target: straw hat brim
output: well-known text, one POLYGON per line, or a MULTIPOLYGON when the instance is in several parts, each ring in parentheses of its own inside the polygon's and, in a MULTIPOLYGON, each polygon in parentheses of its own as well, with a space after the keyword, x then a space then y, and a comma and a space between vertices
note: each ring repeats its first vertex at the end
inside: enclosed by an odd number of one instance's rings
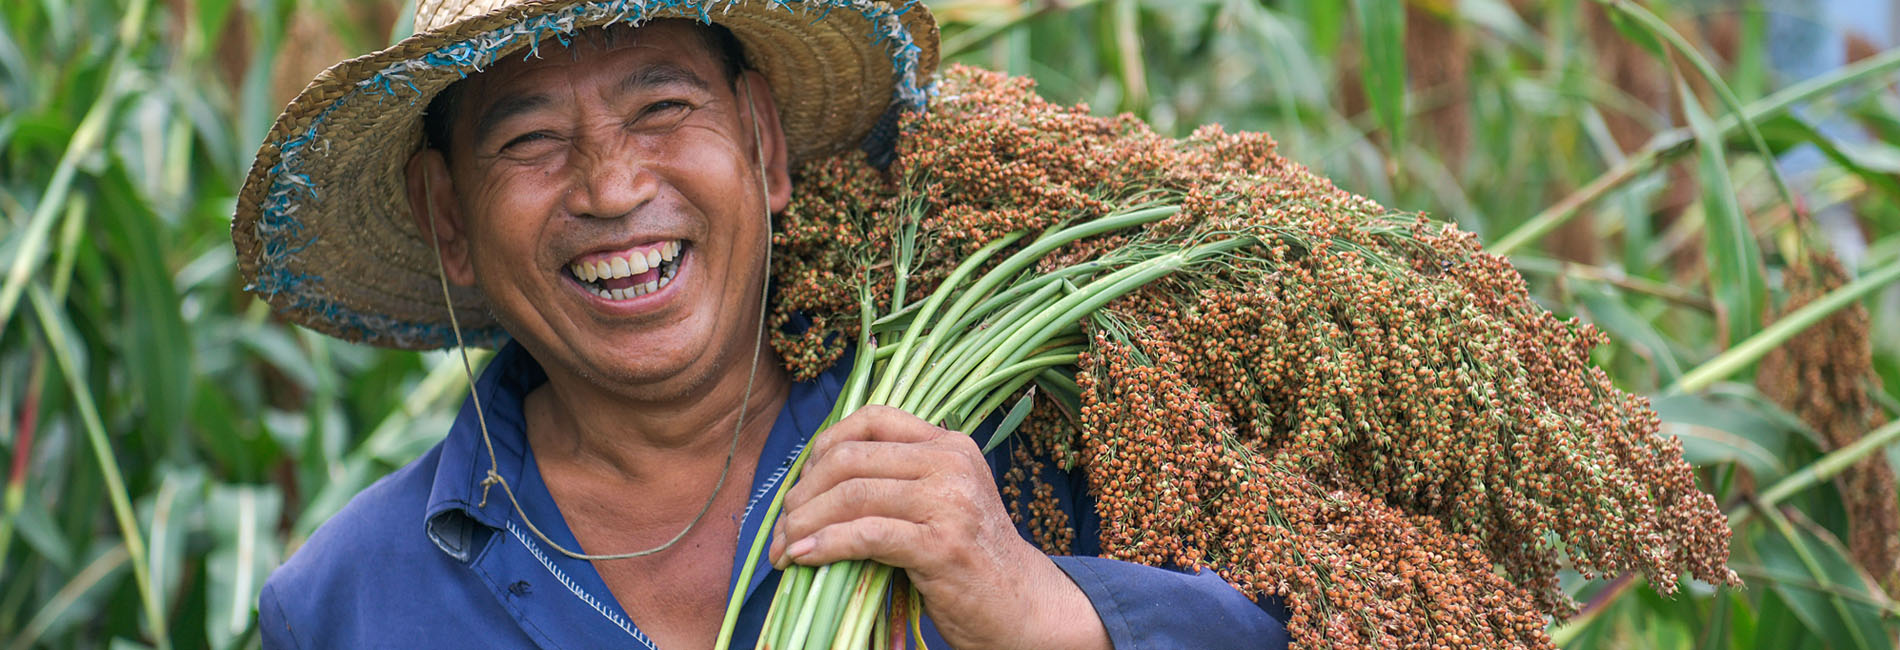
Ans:
MULTIPOLYGON (((319 74, 284 110, 263 142, 238 198, 232 231, 239 264, 251 290, 287 319, 338 338, 392 348, 431 349, 456 345, 427 233, 417 232, 406 199, 403 168, 421 143, 421 112, 438 91, 506 56, 582 29, 615 23, 639 24, 656 18, 682 18, 717 23, 731 30, 773 89, 793 164, 855 148, 892 107, 921 110, 937 63, 937 26, 926 8, 915 1, 893 4, 876 0, 563 0, 525 2, 412 36, 387 49, 341 63, 319 74)), ((508 338, 476 289, 451 286, 456 314, 467 345, 495 346, 508 338)))

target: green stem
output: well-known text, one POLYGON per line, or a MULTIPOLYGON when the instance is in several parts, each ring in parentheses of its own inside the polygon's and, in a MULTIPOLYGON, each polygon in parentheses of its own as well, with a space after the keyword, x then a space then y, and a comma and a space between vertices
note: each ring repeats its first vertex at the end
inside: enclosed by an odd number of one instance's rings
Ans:
MULTIPOLYGON (((1800 537, 1791 522, 1780 511, 1770 507, 1759 508, 1774 529, 1785 538, 1806 570, 1823 586, 1832 587, 1833 583, 1827 577, 1827 572, 1800 537)), ((1842 621, 1851 621, 1853 617, 1843 599, 1836 597, 1828 597, 1829 602, 1842 621)), ((1854 647, 1867 648, 1874 647, 1863 635, 1859 627, 1850 623, 1846 629, 1853 635, 1856 642, 1854 647)))
POLYGON ((816 577, 817 568, 800 565, 790 565, 781 574, 781 589, 775 597, 775 607, 780 599, 784 601, 783 615, 761 634, 758 644, 758 648, 784 648, 795 626, 795 619, 804 607, 810 589, 816 577))
POLYGON ((157 646, 162 649, 170 647, 166 622, 159 607, 157 593, 151 584, 143 534, 137 522, 123 476, 108 438, 91 390, 84 381, 85 371, 74 358, 66 326, 55 317, 55 308, 43 289, 37 286, 29 286, 28 293, 54 359, 66 381, 82 420, 88 442, 100 467, 115 518, 123 537, 145 613, 150 622, 157 646))
MULTIPOLYGON (((1584 206, 1678 155, 1691 149, 1694 142, 1693 133, 1684 127, 1657 134, 1643 149, 1531 218, 1487 247, 1490 253, 1508 255, 1517 249, 1542 237, 1576 216, 1584 206)), ((1835 90, 1885 73, 1900 66, 1900 49, 1894 49, 1788 87, 1748 105, 1739 115, 1755 122, 1786 111, 1794 105, 1810 101, 1835 90)), ((1725 136, 1741 127, 1736 115, 1727 115, 1717 122, 1716 131, 1725 136)))
MULTIPOLYGON (((1760 493, 1755 499, 1726 513, 1730 530, 1737 530, 1757 512, 1767 513, 1776 527, 1787 522, 1774 507, 1782 500, 1830 479, 1856 462, 1900 440, 1900 420, 1896 420, 1864 436, 1850 445, 1831 452, 1798 471, 1785 477, 1760 493), (1782 518, 1782 522, 1773 522, 1777 518, 1782 518)), ((1551 633, 1553 640, 1573 638, 1580 634, 1593 617, 1593 613, 1586 613, 1553 629, 1551 633)), ((1611 594, 1602 605, 1606 605, 1622 593, 1611 594)), ((1561 640, 1556 645, 1564 645, 1561 640)))
POLYGON ((91 590, 96 587, 128 560, 129 552, 126 546, 122 544, 109 549, 91 562, 47 600, 27 623, 22 631, 7 645, 7 650, 24 650, 35 647, 54 623, 67 613, 91 590))
POLYGON ((1625 274, 1619 269, 1588 265, 1548 258, 1518 256, 1511 259, 1512 265, 1524 273, 1538 273, 1561 276, 1582 281, 1603 283, 1625 290, 1652 296, 1705 313, 1714 313, 1714 305, 1709 297, 1674 285, 1625 274))
MULTIPOLYGON (((768 542, 788 488, 798 476, 807 457, 810 446, 809 442, 799 453, 776 489, 753 539, 733 592, 729 597, 727 608, 715 646, 716 650, 729 650, 745 593, 761 557, 768 547, 768 542)), ((875 314, 868 292, 860 295, 861 325, 860 338, 852 373, 841 396, 819 430, 820 434, 844 416, 862 405, 857 399, 866 391, 878 348, 871 342, 872 330, 870 325, 874 320, 875 314)), ((762 632, 760 640, 767 639, 762 632)), ((781 574, 781 582, 787 578, 781 574)))
MULTIPOLYGON (((1032 380, 1037 373, 1048 368, 1075 363, 1085 346, 1062 349, 1010 365, 977 380, 966 384, 951 397, 943 401, 931 415, 925 419, 932 422, 939 422, 961 407, 972 404, 979 398, 989 397, 989 391, 1001 385, 1014 383, 1018 386, 1032 380)), ((1012 391, 995 391, 1005 399, 1012 391)))
POLYGON ((1784 316, 1764 329, 1683 375, 1664 393, 1691 393, 1698 392, 1750 366, 1768 353, 1833 313, 1856 302, 1880 288, 1900 279, 1900 261, 1895 261, 1846 285, 1838 288, 1818 299, 1784 316))
POLYGON ((993 320, 980 326, 980 330, 968 333, 930 368, 928 372, 918 383, 902 408, 913 413, 928 413, 936 408, 936 403, 953 387, 961 383, 975 365, 992 353, 1022 321, 1047 306, 1064 287, 1064 283, 1049 283, 993 320))
POLYGON ((895 568, 880 564, 874 564, 861 580, 853 594, 853 605, 846 610, 844 624, 832 646, 832 650, 865 650, 873 638, 874 619, 878 619, 887 598, 885 593, 895 568))
MULTIPOLYGON (((789 572, 782 573, 755 644, 755 648, 772 648, 768 640, 776 638, 778 629, 786 616, 785 610, 790 606, 793 579, 789 572)), ((727 623, 722 619, 722 627, 714 647, 725 647, 730 645, 730 640, 727 623)), ((745 589, 744 585, 734 585, 735 592, 745 589)))
POLYGON ((998 351, 978 367, 978 375, 986 374, 997 368, 1016 362, 1051 338, 1057 332, 1114 300, 1157 279, 1192 265, 1205 258, 1258 243, 1251 237, 1234 237, 1160 255, 1126 267, 1088 284, 1078 292, 1065 297, 1039 314, 1032 322, 1015 330, 998 351))
MULTIPOLYGON (((1017 232, 1002 237, 986 245, 957 267, 943 282, 927 301, 906 332, 890 362, 889 369, 880 380, 877 387, 872 393, 868 403, 888 404, 892 393, 903 391, 910 377, 905 377, 907 368, 918 340, 934 321, 936 313, 948 296, 1000 249, 1020 239, 1025 233, 1017 232)), ((935 349, 935 345, 924 345, 924 352, 935 349)))
POLYGON ((840 628, 847 603, 846 595, 871 562, 860 560, 851 560, 830 565, 843 569, 833 571, 829 579, 824 581, 822 591, 814 590, 811 596, 819 600, 818 615, 813 622, 809 639, 800 639, 795 642, 805 642, 811 650, 828 649, 840 628))
MULTIPOLYGON (((1058 366, 1048 365, 1031 372, 1025 372, 1012 377, 998 390, 992 391, 980 404, 973 401, 965 403, 963 407, 953 412, 954 417, 958 418, 957 429, 972 434, 976 427, 972 424, 978 424, 991 413, 1000 408, 1004 402, 1025 386, 1032 382, 1040 371, 1058 366), (978 418, 974 423, 970 420, 971 416, 978 418)), ((994 437, 981 443, 986 453, 1000 443, 1002 439, 994 437)))
MULTIPOLYGON (((1017 278, 1039 260, 1061 246, 1089 237, 1154 222, 1178 213, 1180 206, 1164 205, 1137 209, 1083 222, 1044 234, 1031 243, 997 264, 966 289, 962 289, 958 299, 945 310, 942 320, 947 323, 956 323, 977 304, 1010 280, 1017 278)), ((902 377, 899 382, 908 387, 927 366, 927 357, 920 357, 903 364, 893 362, 891 369, 902 377)), ((933 352, 942 348, 943 339, 959 331, 953 328, 937 327, 929 335, 923 349, 933 352)), ((933 297, 946 295, 953 283, 947 280, 933 297)), ((892 404, 903 400, 879 401, 879 403, 892 404)), ((959 270, 971 265, 966 262, 959 270)), ((914 330, 922 325, 912 325, 914 330)), ((909 395, 909 390, 899 394, 909 395)))
MULTIPOLYGON (((773 646, 787 650, 801 650, 804 646, 820 604, 820 598, 807 598, 798 611, 790 637, 783 639, 784 643, 773 646)), ((834 568, 841 568, 843 564, 834 564, 819 567, 813 578, 813 586, 825 584, 834 568)))
MULTIPOLYGON (((1053 285, 1059 289, 1062 281, 1080 275, 1087 275, 1109 269, 1109 265, 1101 261, 1092 261, 1077 264, 1013 284, 1007 289, 977 305, 968 313, 959 318, 951 327, 951 331, 961 331, 978 324, 979 320, 1002 306, 1020 304, 1024 295, 1038 294, 1053 285)), ((1035 298, 1029 298, 1027 302, 1037 302, 1035 298)))
POLYGON ((1101 0, 1069 0, 1060 4, 1031 5, 1027 4, 1015 5, 1020 9, 1014 13, 995 12, 988 14, 991 18, 949 35, 942 42, 942 59, 948 61, 995 36, 1008 31, 1027 21, 1058 10, 1072 12, 1084 6, 1096 3, 1101 0), (1037 7, 1032 10, 1026 8, 1037 7))
POLYGON ((1744 505, 1729 513, 1731 528, 1737 527, 1757 510, 1774 507, 1788 497, 1831 479, 1861 460, 1900 440, 1900 420, 1895 420, 1866 434, 1854 442, 1829 453, 1793 473, 1786 476, 1761 492, 1754 500, 1752 507, 1744 505))

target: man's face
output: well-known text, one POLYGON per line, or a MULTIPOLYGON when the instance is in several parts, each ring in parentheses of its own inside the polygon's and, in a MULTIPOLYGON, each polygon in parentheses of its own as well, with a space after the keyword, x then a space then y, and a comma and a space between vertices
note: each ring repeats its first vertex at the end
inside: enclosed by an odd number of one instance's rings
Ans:
MULTIPOLYGON (((555 375, 564 371, 617 392, 688 391, 701 387, 719 372, 747 362, 757 333, 767 240, 766 210, 780 211, 789 199, 782 140, 768 87, 751 72, 731 84, 720 62, 691 23, 662 21, 608 38, 577 38, 569 48, 547 41, 539 58, 509 57, 467 83, 452 122, 452 159, 446 163, 453 194, 435 187, 436 211, 452 200, 456 241, 443 246, 451 281, 477 284, 506 329, 555 375)), ((440 162, 439 154, 418 154, 423 173, 440 162)), ((417 165, 411 164, 412 196, 416 196, 417 165)))

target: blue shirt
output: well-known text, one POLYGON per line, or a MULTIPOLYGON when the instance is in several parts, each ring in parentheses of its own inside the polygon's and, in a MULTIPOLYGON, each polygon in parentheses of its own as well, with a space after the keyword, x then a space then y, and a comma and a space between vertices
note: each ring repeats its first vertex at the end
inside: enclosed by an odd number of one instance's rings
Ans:
MULTIPOLYGON (((523 525, 499 488, 483 503, 481 482, 489 465, 472 401, 465 403, 447 437, 422 457, 361 492, 269 577, 259 601, 264 648, 654 648, 653 644, 624 613, 592 564, 555 553, 523 525)), ((1099 558, 1099 522, 1082 482, 1054 469, 1044 473, 1076 527, 1075 556, 1052 558, 1089 597, 1117 648, 1285 648, 1285 610, 1274 600, 1257 605, 1210 571, 1188 573, 1099 558)), ((523 398, 547 379, 541 367, 518 344, 509 343, 476 382, 499 466, 530 518, 563 547, 578 548, 537 469, 525 437, 523 398)), ((794 384, 757 461, 732 573, 735 581, 771 497, 795 456, 829 413, 848 369, 842 364, 814 380, 794 384)), ((762 559, 747 588, 734 648, 752 648, 780 574, 762 559)), ((1007 443, 988 458, 997 478, 1009 469, 1007 443)), ((948 648, 926 622, 927 639, 933 648, 948 648)))

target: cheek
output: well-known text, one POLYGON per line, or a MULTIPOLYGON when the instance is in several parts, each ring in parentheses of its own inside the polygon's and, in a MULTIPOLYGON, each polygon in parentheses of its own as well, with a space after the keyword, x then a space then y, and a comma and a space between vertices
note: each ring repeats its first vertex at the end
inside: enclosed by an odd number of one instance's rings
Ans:
POLYGON ((558 196, 551 188, 553 183, 520 182, 520 176, 513 179, 486 179, 472 195, 464 199, 463 214, 469 215, 469 224, 474 230, 470 239, 470 261, 478 273, 493 273, 505 268, 519 268, 524 265, 541 266, 541 261, 536 259, 535 243, 541 240, 539 229, 545 221, 542 217, 550 207, 551 197, 558 196))

